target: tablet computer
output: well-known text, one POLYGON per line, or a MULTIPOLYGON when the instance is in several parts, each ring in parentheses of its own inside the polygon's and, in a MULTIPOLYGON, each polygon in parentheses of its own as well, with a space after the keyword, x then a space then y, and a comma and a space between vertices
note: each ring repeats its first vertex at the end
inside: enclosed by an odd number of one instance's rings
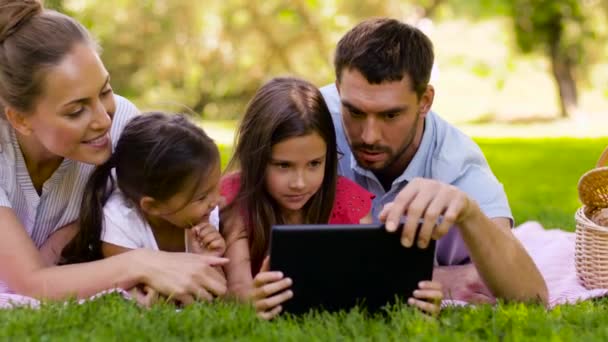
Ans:
POLYGON ((370 312, 376 312, 384 306, 393 303, 399 298, 402 302, 406 302, 421 280, 432 280, 435 246, 433 239, 427 249, 419 249, 415 244, 410 248, 403 247, 400 242, 401 229, 394 233, 386 232, 384 225, 276 225, 271 228, 270 251, 270 269, 282 272, 293 280, 293 297, 283 304, 283 311, 296 314, 308 312, 310 308, 331 311, 347 310, 357 305, 366 309, 370 312))

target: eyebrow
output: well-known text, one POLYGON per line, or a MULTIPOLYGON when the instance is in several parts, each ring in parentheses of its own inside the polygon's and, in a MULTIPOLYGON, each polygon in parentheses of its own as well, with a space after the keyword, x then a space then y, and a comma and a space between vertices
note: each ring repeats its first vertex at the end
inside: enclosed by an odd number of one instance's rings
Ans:
MULTIPOLYGON (((397 107, 389 108, 381 111, 376 114, 382 115, 386 115, 399 113, 407 110, 409 108, 406 106, 399 106, 397 107)), ((349 102, 345 100, 342 100, 342 105, 346 107, 351 111, 355 113, 365 113, 365 112, 349 102)))
MULTIPOLYGON (((65 104, 64 107, 74 103, 83 103, 87 101, 89 99, 85 97, 86 98, 81 98, 73 100, 65 104)), ((109 84, 110 80, 110 76, 111 75, 107 74, 106 79, 102 87, 101 86, 100 92, 109 84)))
MULTIPOLYGON (((291 161, 286 160, 276 159, 271 158, 270 161, 272 163, 280 163, 293 164, 293 162, 291 161)), ((320 156, 319 157, 308 160, 308 162, 320 160, 325 159, 327 154, 324 154, 320 156)))

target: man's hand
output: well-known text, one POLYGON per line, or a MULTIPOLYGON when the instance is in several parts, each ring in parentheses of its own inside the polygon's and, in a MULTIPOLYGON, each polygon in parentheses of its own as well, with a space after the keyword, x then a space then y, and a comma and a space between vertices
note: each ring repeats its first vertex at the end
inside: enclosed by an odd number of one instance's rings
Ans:
POLYGON ((442 284, 443 288, 444 298, 448 299, 464 301, 468 303, 479 304, 494 304, 496 299, 482 280, 473 263, 468 265, 446 266, 435 266, 433 274, 433 280, 442 284))
POLYGON ((408 215, 401 236, 401 243, 406 247, 412 247, 419 222, 423 220, 422 226, 418 234, 417 245, 421 248, 426 248, 431 238, 437 240, 446 234, 453 225, 462 222, 478 208, 475 202, 468 197, 464 192, 454 186, 430 179, 415 178, 403 188, 392 203, 388 203, 383 209, 379 216, 380 221, 385 222, 387 231, 392 232, 396 231, 402 217, 408 215))

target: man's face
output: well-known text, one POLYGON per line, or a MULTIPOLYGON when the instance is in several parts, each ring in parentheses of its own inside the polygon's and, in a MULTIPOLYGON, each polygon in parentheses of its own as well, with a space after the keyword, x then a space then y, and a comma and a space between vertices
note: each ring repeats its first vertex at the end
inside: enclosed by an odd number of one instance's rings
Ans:
POLYGON ((343 69, 341 79, 337 84, 342 106, 342 119, 345 131, 355 158, 360 166, 375 172, 384 172, 397 166, 405 169, 406 165, 398 162, 412 157, 417 149, 424 127, 424 118, 430 108, 433 97, 433 91, 431 85, 419 100, 408 75, 399 81, 386 82, 379 84, 370 84, 362 74, 356 69, 343 69))

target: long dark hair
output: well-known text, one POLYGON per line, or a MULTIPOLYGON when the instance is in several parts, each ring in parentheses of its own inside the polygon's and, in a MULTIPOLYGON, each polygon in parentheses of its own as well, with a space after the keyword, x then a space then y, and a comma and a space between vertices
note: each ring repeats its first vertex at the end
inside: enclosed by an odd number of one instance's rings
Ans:
POLYGON ((295 78, 273 78, 258 90, 249 104, 237 132, 235 152, 228 166, 229 171, 240 170, 240 189, 232 205, 246 215, 245 219, 249 240, 252 270, 256 274, 268 249, 270 226, 284 223, 277 207, 265 187, 264 176, 271 157, 272 146, 288 138, 318 133, 326 143, 327 149, 324 180, 319 191, 311 197, 303 209, 304 223, 328 223, 334 202, 337 177, 337 156, 334 126, 327 106, 319 90, 309 82, 295 78))
POLYGON ((117 144, 115 151, 109 160, 95 169, 86 186, 82 201, 79 224, 80 228, 78 233, 62 252, 62 263, 75 263, 96 260, 103 257, 101 249, 101 235, 103 224, 103 208, 116 183, 118 188, 128 200, 137 206, 142 196, 149 196, 160 201, 169 199, 191 182, 200 183, 219 162, 219 151, 214 142, 205 134, 203 130, 192 123, 184 115, 171 115, 156 112, 138 115, 127 124, 117 144), (115 167, 116 181, 112 175, 112 171, 115 167))

